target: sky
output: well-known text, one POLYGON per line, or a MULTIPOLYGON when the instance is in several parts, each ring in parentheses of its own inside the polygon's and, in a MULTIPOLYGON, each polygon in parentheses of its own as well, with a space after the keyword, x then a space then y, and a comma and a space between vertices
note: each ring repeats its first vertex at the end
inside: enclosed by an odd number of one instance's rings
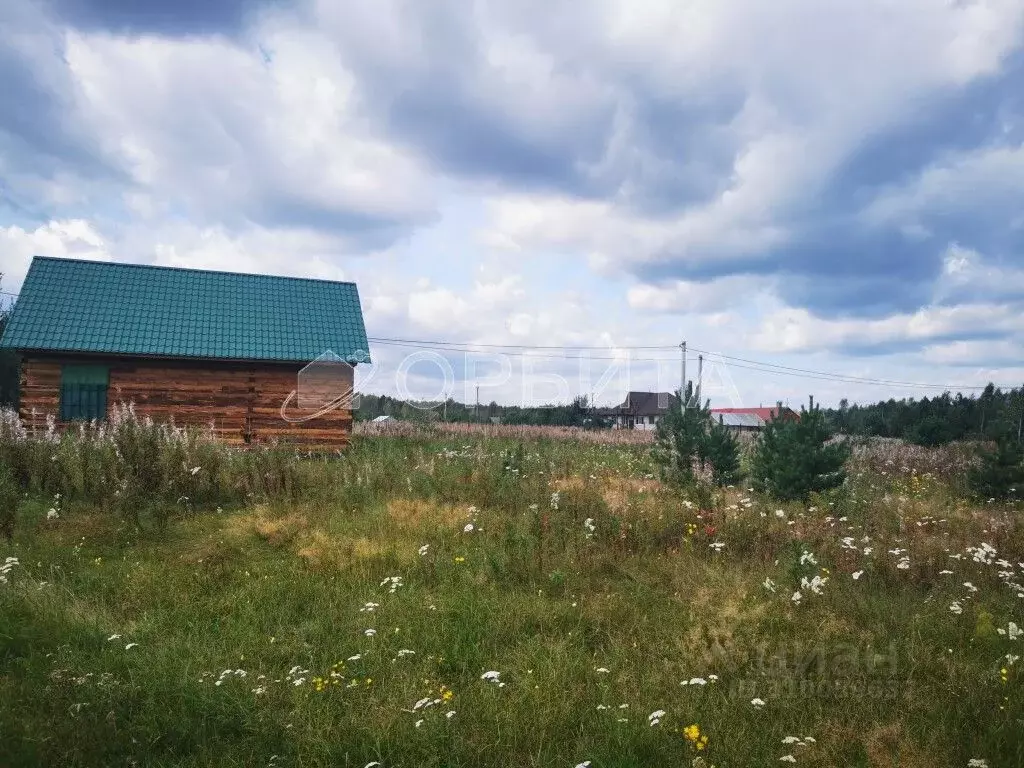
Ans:
POLYGON ((678 388, 681 340, 689 342, 688 376, 705 353, 704 390, 715 406, 878 400, 1024 383, 1024 3, 1019 0, 591 0, 461 0, 353 2, 349 0, 4 0, 0 19, 0 290, 16 295, 33 254, 357 281, 370 338, 460 343, 462 352, 370 341, 374 364, 360 371, 365 391, 474 400, 535 405, 592 393, 600 405, 620 402, 626 391, 678 388))

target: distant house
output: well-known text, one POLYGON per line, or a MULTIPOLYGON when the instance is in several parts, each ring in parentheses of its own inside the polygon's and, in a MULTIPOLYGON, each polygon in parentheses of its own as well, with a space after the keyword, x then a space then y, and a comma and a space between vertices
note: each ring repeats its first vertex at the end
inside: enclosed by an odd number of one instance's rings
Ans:
POLYGON ((760 432, 768 423, 776 418, 781 418, 787 420, 799 420, 799 415, 791 409, 784 407, 780 403, 774 408, 725 408, 711 409, 712 420, 727 427, 733 431, 741 433, 752 432, 760 432))
POLYGON ((619 429, 635 429, 652 430, 672 407, 678 407, 678 399, 675 394, 668 392, 650 392, 630 391, 621 405, 611 408, 599 409, 596 414, 611 422, 611 427, 619 429))
POLYGON ((352 426, 351 397, 355 362, 368 362, 368 345, 357 288, 354 283, 55 258, 34 258, 0 345, 20 352, 22 359, 20 391, 21 416, 29 427, 42 427, 50 417, 62 425, 81 420, 104 420, 117 402, 134 403, 137 414, 180 425, 212 426, 218 436, 232 443, 252 443, 278 440, 335 448, 348 443, 352 426), (291 401, 289 418, 282 417, 282 405, 291 401))

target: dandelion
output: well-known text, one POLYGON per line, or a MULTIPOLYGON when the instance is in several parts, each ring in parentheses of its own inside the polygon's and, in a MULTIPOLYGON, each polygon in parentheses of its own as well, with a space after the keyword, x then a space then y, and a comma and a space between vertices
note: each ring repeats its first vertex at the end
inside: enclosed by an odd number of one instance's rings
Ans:
POLYGON ((709 740, 707 736, 701 733, 699 725, 695 724, 691 724, 683 729, 683 733, 684 737, 696 750, 701 751, 706 748, 709 740))
POLYGON ((464 563, 465 561, 465 557, 461 556, 455 556, 454 559, 454 563, 459 564, 464 563))

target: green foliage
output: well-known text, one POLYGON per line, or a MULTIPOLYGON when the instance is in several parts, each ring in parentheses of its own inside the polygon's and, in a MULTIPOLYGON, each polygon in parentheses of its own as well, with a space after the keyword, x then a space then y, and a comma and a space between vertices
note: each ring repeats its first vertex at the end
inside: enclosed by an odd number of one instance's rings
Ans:
POLYGON ((687 386, 685 401, 690 404, 686 409, 682 407, 684 400, 677 391, 677 402, 657 424, 655 446, 652 452, 654 460, 661 467, 663 479, 671 484, 680 487, 691 486, 695 483, 694 462, 698 461, 702 469, 710 466, 713 482, 719 486, 734 484, 741 476, 739 442, 726 427, 712 423, 709 403, 700 404, 694 401, 692 383, 687 386))
POLYGON ((742 476, 740 458, 740 449, 738 440, 728 428, 716 423, 706 433, 702 446, 701 457, 702 461, 706 461, 710 464, 714 483, 719 487, 736 484, 742 476))
POLYGON ((845 443, 829 443, 830 433, 820 408, 802 409, 799 420, 774 419, 764 429, 753 454, 751 472, 755 489, 782 500, 807 499, 811 493, 823 491, 840 486, 845 478, 844 465, 851 451, 845 443))
POLYGON ((708 407, 693 402, 692 384, 688 384, 684 397, 681 390, 677 392, 677 400, 657 425, 653 455, 655 460, 661 467, 663 479, 673 485, 684 486, 694 483, 694 461, 703 454, 710 415, 708 407), (689 403, 688 407, 683 407, 684 403, 689 403))
POLYGON ((0 536, 9 539, 13 534, 17 507, 21 497, 21 493, 13 472, 10 467, 5 464, 0 463, 0 536))
MULTIPOLYGON (((19 356, 11 349, 0 349, 0 407, 17 407, 19 397, 20 363, 19 356)), ((13 307, 2 303, 3 297, 0 293, 0 336, 1 338, 10 318, 13 307)), ((2 280, 0 280, 0 287, 2 287, 2 280)))
POLYGON ((891 400, 865 405, 851 405, 844 398, 838 408, 825 410, 826 419, 833 430, 846 434, 898 438, 929 447, 967 439, 992 439, 1006 432, 1018 433, 1024 423, 1024 387, 1008 390, 998 389, 990 382, 978 396, 946 393, 932 398, 891 400))
POLYGON ((115 406, 109 423, 80 423, 60 433, 53 427, 40 434, 28 434, 12 410, 0 412, 0 465, 20 491, 51 496, 58 494, 69 501, 85 501, 120 513, 136 525, 149 516, 162 526, 171 510, 240 502, 251 499, 289 499, 297 488, 299 459, 291 449, 264 448, 235 452, 204 431, 177 428, 137 418, 129 406, 115 406))
POLYGON ((968 473, 968 484, 974 495, 982 499, 1013 500, 1024 498, 1024 447, 1015 439, 1004 435, 997 442, 994 450, 980 448, 977 465, 971 468, 968 473))

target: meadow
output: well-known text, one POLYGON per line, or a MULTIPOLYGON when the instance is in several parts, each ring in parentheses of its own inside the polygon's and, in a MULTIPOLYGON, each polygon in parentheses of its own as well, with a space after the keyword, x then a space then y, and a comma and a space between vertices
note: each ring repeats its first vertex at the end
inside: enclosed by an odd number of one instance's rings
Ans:
POLYGON ((201 436, 120 417, 105 428, 27 435, 8 412, 0 422, 0 499, 14 536, 0 539, 0 753, 2 766, 586 766, 1018 766, 1024 764, 1024 629, 1024 540, 1018 507, 971 501, 963 492, 964 452, 884 443, 860 446, 850 461, 845 486, 802 503, 780 503, 740 488, 673 490, 662 483, 642 441, 422 429, 392 434, 361 434, 342 456, 299 456, 279 448, 234 453, 201 436))

